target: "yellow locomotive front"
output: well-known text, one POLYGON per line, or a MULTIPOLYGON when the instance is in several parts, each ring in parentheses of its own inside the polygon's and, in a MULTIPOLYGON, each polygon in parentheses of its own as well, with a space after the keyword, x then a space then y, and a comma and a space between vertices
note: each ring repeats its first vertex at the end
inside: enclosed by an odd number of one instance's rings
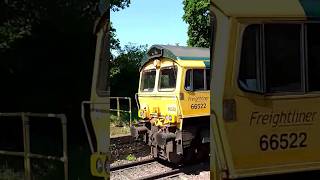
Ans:
POLYGON ((153 45, 148 51, 140 71, 140 80, 139 89, 136 98, 138 104, 140 121, 135 125, 131 127, 132 136, 137 138, 142 137, 144 141, 150 145, 152 156, 167 160, 171 162, 177 163, 189 161, 192 158, 203 159, 203 156, 207 156, 209 152, 209 109, 210 111, 209 84, 210 71, 209 64, 209 49, 203 48, 195 48, 176 46, 153 45))

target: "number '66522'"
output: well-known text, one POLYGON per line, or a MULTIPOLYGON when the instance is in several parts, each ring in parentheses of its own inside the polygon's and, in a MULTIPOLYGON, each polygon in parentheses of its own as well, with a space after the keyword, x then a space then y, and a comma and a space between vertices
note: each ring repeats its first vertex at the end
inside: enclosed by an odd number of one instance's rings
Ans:
POLYGON ((267 135, 262 135, 260 138, 260 149, 263 151, 272 150, 285 149, 300 148, 307 147, 307 142, 306 144, 307 137, 307 133, 303 132, 299 133, 291 133, 277 134, 273 134, 269 136, 267 135))

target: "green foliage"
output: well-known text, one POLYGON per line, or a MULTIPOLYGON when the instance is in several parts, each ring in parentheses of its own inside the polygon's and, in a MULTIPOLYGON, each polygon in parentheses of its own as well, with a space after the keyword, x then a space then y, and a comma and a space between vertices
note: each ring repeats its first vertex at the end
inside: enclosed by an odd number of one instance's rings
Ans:
MULTIPOLYGON (((91 21, 95 18, 95 10, 97 2, 90 0, 81 0, 77 1, 71 0, 61 0, 57 1, 43 0, 42 1, 36 0, 23 1, 19 0, 9 0, 1 2, 0 17, 0 46, 2 50, 10 48, 16 41, 26 36, 30 36, 35 26, 46 20, 50 20, 54 19, 62 24, 65 22, 70 20, 70 18, 79 19, 85 19, 91 21)), ((69 27, 64 27, 67 29, 69 27)))
POLYGON ((15 20, 17 21, 6 22, 1 26, 0 27, 0 49, 5 49, 9 48, 11 44, 17 40, 22 38, 27 35, 31 35, 31 28, 30 24, 23 22, 24 21, 20 22, 19 20, 15 20))
POLYGON ((120 42, 118 38, 116 36, 116 29, 114 28, 113 27, 111 22, 110 31, 110 49, 114 50, 118 50, 122 49, 120 47, 120 42))
POLYGON ((189 24, 188 31, 188 45, 194 47, 209 47, 210 45, 210 31, 209 4, 210 4, 209 0, 185 0, 183 1, 184 7, 184 11, 183 20, 187 23, 189 24))
POLYGON ((136 157, 134 155, 130 154, 125 158, 129 161, 135 161, 136 159, 136 157))
POLYGON ((119 50, 118 54, 111 63, 110 67, 110 73, 111 83, 110 87, 111 91, 111 96, 128 96, 133 98, 135 93, 137 92, 137 88, 139 83, 139 70, 141 62, 145 53, 147 49, 146 45, 137 46, 130 44, 119 50))
MULTIPOLYGON (((25 37, 32 35, 36 26, 40 25, 44 21, 55 21, 54 24, 60 25, 60 31, 67 31, 72 29, 72 31, 78 30, 92 31, 94 21, 99 15, 97 9, 102 8, 99 6, 108 6, 102 2, 108 3, 108 0, 83 0, 58 0, 54 1, 50 0, 30 0, 26 1, 16 0, 6 0, 0 2, 0 50, 3 52, 9 49, 19 40, 25 37)), ((118 11, 129 6, 131 0, 111 0, 110 9, 114 11, 118 11)), ((115 37, 115 29, 111 28, 111 43, 116 43, 110 47, 113 48, 118 48, 118 41, 115 37)))
POLYGON ((118 11, 127 7, 129 7, 130 1, 131 0, 110 0, 111 8, 111 10, 116 11, 118 11))
POLYGON ((112 114, 110 116, 110 122, 114 124, 114 125, 118 127, 122 127, 130 123, 125 122, 125 120, 122 115, 123 114, 122 112, 119 118, 116 113, 117 112, 112 112, 112 114))

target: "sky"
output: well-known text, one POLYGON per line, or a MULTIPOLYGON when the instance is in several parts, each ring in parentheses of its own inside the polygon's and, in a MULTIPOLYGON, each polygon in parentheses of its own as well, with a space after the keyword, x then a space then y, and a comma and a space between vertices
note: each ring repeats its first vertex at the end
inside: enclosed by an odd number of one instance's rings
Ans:
POLYGON ((187 30, 188 26, 182 19, 183 13, 184 15, 182 0, 131 0, 131 3, 129 7, 124 9, 117 12, 111 12, 111 21, 116 31, 117 37, 120 41, 121 48, 129 43, 133 43, 136 45, 143 45, 148 44, 148 48, 149 47, 154 44, 167 44, 176 45, 177 42, 181 46, 187 46, 187 30))

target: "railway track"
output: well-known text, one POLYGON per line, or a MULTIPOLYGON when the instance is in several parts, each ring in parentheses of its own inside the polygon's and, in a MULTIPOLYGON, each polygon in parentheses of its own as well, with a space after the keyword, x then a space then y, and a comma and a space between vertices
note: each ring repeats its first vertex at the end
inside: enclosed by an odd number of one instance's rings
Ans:
POLYGON ((159 162, 154 159, 147 159, 145 160, 122 165, 114 166, 110 168, 111 174, 111 179, 116 180, 140 180, 163 179, 173 179, 171 180, 186 179, 182 177, 186 174, 191 174, 195 172, 199 172, 199 170, 209 169, 209 162, 205 162, 193 165, 187 165, 178 167, 169 165, 167 163, 163 163, 159 162))

